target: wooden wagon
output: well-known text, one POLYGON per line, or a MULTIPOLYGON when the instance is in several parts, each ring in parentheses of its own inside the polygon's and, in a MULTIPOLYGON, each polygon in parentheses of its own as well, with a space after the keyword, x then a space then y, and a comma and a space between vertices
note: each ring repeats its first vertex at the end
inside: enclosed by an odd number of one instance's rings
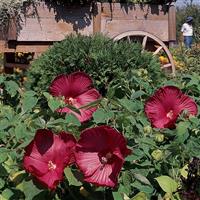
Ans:
POLYGON ((33 7, 29 9, 25 16, 21 17, 20 27, 16 25, 15 18, 11 18, 8 31, 4 36, 0 38, 0 52, 3 52, 5 60, 4 65, 6 69, 11 69, 16 66, 21 67, 27 67, 27 63, 20 62, 16 63, 14 56, 17 52, 31 52, 35 59, 55 42, 63 40, 68 35, 73 33, 77 34, 90 35, 96 33, 101 33, 115 40, 126 40, 130 42, 134 41, 136 39, 141 41, 143 49, 150 49, 154 54, 158 54, 160 51, 164 51, 168 58, 169 62, 162 66, 162 68, 169 68, 175 75, 175 69, 173 59, 168 49, 176 40, 175 7, 173 3, 166 5, 136 4, 108 3, 96 3, 92 5, 82 6, 71 6, 55 5, 51 3, 42 2, 34 8, 33 7))

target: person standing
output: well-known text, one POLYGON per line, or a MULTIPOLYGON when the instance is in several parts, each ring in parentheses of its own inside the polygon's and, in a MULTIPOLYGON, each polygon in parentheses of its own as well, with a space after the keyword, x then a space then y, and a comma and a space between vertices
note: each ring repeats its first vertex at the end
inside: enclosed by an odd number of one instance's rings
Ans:
POLYGON ((186 18, 186 22, 182 25, 181 31, 183 35, 184 39, 184 43, 186 48, 191 48, 193 36, 193 28, 192 24, 193 20, 193 17, 190 16, 186 18))

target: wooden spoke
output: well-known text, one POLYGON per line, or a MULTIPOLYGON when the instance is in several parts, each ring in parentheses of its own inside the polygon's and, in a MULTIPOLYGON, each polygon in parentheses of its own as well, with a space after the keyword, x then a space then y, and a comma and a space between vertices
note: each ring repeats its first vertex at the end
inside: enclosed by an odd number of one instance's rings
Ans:
POLYGON ((161 69, 168 68, 172 66, 172 65, 173 64, 169 63, 167 64, 166 64, 162 66, 161 65, 161 69))
POLYGON ((127 36, 127 39, 130 44, 131 42, 130 36, 127 36))
POLYGON ((143 51, 146 47, 147 39, 148 38, 146 34, 143 39, 142 43, 143 51))
POLYGON ((114 41, 116 41, 120 40, 124 38, 130 39, 130 37, 143 37, 142 43, 143 51, 146 48, 147 42, 148 37, 158 45, 157 49, 153 52, 152 51, 153 55, 157 55, 162 49, 168 58, 169 62, 169 63, 162 66, 161 67, 162 69, 166 68, 170 68, 172 75, 175 76, 175 66, 174 61, 172 55, 169 50, 165 43, 157 37, 154 35, 148 32, 142 31, 128 31, 123 33, 122 33, 116 36, 115 35, 114 41))
POLYGON ((153 53, 153 55, 157 55, 160 51, 160 50, 164 48, 161 46, 159 46, 153 53))

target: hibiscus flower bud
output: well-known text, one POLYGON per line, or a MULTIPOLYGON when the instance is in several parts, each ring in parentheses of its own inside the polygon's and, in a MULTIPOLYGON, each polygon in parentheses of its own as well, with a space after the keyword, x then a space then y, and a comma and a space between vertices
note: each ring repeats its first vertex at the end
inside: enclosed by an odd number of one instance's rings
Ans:
POLYGON ((158 133, 156 133, 155 136, 155 141, 158 142, 163 142, 164 140, 164 134, 158 133))
POLYGON ((152 127, 148 125, 144 127, 143 130, 145 134, 151 134, 152 132, 152 127))
POLYGON ((153 159, 158 161, 162 159, 163 159, 163 151, 162 151, 158 149, 154 150, 151 154, 151 155, 153 159))

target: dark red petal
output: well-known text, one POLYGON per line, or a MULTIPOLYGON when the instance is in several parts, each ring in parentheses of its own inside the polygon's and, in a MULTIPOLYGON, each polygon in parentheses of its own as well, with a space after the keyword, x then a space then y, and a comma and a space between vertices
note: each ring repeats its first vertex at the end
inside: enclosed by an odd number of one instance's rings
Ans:
POLYGON ((84 130, 81 134, 78 143, 77 147, 78 149, 81 148, 81 151, 88 152, 98 152, 103 151, 106 149, 110 148, 109 140, 108 134, 109 136, 109 132, 107 132, 104 128, 104 126, 100 126, 98 127, 92 128, 84 130))
POLYGON ((66 157, 66 159, 65 157, 66 161, 65 163, 67 164, 71 164, 75 162, 74 151, 75 153, 76 140, 73 135, 70 134, 65 132, 60 132, 59 135, 59 137, 63 140, 65 144, 66 152, 64 156, 66 157))
POLYGON ((38 177, 36 177, 39 182, 46 187, 50 188, 48 189, 54 190, 62 179, 63 179, 63 173, 64 169, 59 169, 59 171, 57 170, 48 170, 50 171, 42 176, 38 177))
POLYGON ((35 144, 39 153, 42 155, 44 155, 52 146, 54 142, 54 137, 53 133, 49 130, 45 129, 39 129, 39 131, 38 129, 34 138, 35 144))
POLYGON ((117 184, 117 178, 119 174, 123 164, 123 161, 120 159, 116 157, 114 160, 115 161, 111 164, 107 164, 103 166, 97 168, 97 170, 90 176, 85 176, 84 180, 88 182, 92 183, 98 186, 102 186, 115 187, 117 184))
POLYGON ((41 176, 48 172, 48 164, 45 162, 41 160, 37 159, 33 158, 35 157, 24 156, 23 162, 23 166, 26 171, 36 176, 41 176))
POLYGON ((76 72, 69 75, 67 75, 63 74, 56 77, 51 84, 49 89, 51 94, 54 96, 60 96, 71 97, 75 97, 83 93, 89 89, 91 88, 92 82, 91 78, 86 73, 82 72, 76 72))
POLYGON ((166 86, 159 89, 155 92, 153 96, 148 99, 145 105, 145 112, 147 116, 152 124, 153 127, 160 128, 169 128, 173 127, 178 117, 184 109, 186 109, 192 114, 196 114, 197 112, 197 107, 194 101, 189 97, 183 94, 180 89, 174 86, 166 86), (167 114, 172 110, 173 112, 173 116, 171 119, 167 117, 167 114))
POLYGON ((54 140, 53 144, 50 149, 46 152, 44 156, 45 156, 45 161, 46 159, 50 160, 57 165, 61 167, 68 165, 71 160, 72 149, 75 145, 74 137, 69 134, 63 132, 59 134, 61 135, 54 135, 54 140))
POLYGON ((83 173, 85 177, 92 176, 97 169, 102 165, 99 159, 98 153, 94 152, 83 152, 79 151, 75 153, 76 163, 79 168, 83 173))
POLYGON ((87 182, 92 183, 98 186, 102 186, 115 187, 117 183, 116 177, 115 176, 115 180, 110 179, 110 175, 112 174, 112 166, 110 165, 105 165, 105 166, 101 168, 100 166, 97 170, 96 170, 92 176, 86 177, 83 179, 87 182))
POLYGON ((197 115, 198 111, 198 109, 197 105, 194 100, 190 97, 184 94, 182 94, 178 101, 178 111, 179 109, 181 113, 183 110, 187 110, 188 112, 188 114, 195 115, 197 115))

